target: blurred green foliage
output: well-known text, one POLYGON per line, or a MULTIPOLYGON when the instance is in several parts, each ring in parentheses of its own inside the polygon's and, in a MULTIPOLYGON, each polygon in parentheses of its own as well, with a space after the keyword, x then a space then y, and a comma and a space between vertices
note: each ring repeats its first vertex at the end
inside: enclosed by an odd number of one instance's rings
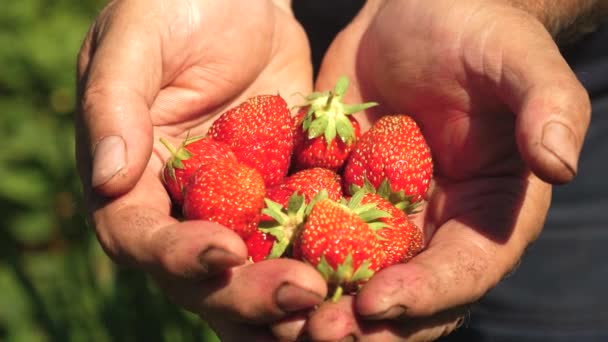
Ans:
POLYGON ((90 228, 86 225, 81 202, 80 188, 75 169, 73 119, 75 99, 75 66, 77 53, 86 30, 106 1, 94 0, 24 0, 16 1, 0 0, 0 134, 4 137, 0 155, 0 211, 2 226, 0 230, 0 341, 210 341, 216 339, 210 330, 194 316, 170 304, 147 278, 137 271, 116 268, 101 250, 90 228))

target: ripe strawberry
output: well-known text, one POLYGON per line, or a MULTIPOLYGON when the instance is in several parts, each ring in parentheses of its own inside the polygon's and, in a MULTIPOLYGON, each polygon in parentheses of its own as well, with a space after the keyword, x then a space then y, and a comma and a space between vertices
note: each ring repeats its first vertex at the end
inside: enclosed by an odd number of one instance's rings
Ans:
POLYGON ((321 273, 331 287, 336 287, 332 298, 335 302, 340 296, 343 290, 350 292, 356 291, 360 285, 369 279, 374 273, 380 269, 384 255, 381 249, 375 231, 384 225, 376 219, 388 216, 386 212, 376 209, 375 204, 359 205, 364 192, 360 192, 351 198, 347 205, 326 199, 311 202, 310 211, 302 230, 294 246, 294 256, 311 264, 321 273))
POLYGON ((286 175, 289 168, 293 146, 292 117, 284 99, 278 95, 260 95, 248 99, 241 104, 226 111, 213 123, 209 130, 208 135, 214 139, 225 143, 229 145, 239 161, 257 170, 262 174, 266 186, 277 185, 286 175))
POLYGON ((257 227, 264 204, 265 190, 263 179, 259 172, 241 163, 224 160, 220 160, 215 162, 202 165, 190 178, 185 188, 184 195, 183 211, 185 219, 198 219, 212 221, 223 225, 233 230, 245 239, 254 232, 257 227))
POLYGON ((294 192, 299 192, 305 197, 305 201, 309 202, 322 190, 326 190, 330 199, 337 201, 342 198, 341 178, 338 174, 328 169, 316 167, 299 171, 289 176, 280 184, 267 190, 267 198, 268 198, 286 207, 289 198, 294 192))
POLYGON ((341 181, 339 175, 330 170, 321 168, 314 168, 300 171, 286 178, 282 183, 267 190, 266 206, 261 219, 263 227, 262 231, 272 236, 268 239, 273 240, 273 249, 269 257, 273 258, 282 256, 292 244, 300 229, 304 220, 304 206, 321 193, 326 197, 337 201, 342 198, 341 181))
POLYGON ((382 268, 407 261, 420 252, 423 247, 422 234, 420 229, 412 222, 408 218, 406 214, 388 201, 377 194, 371 193, 366 193, 361 200, 361 204, 375 203, 377 209, 382 210, 390 214, 390 217, 379 218, 379 221, 385 223, 386 227, 377 230, 376 234, 380 237, 379 242, 381 248, 385 254, 381 267, 382 268))
POLYGON ((183 201, 183 189, 189 178, 201 165, 218 160, 225 159, 236 161, 236 157, 231 151, 229 147, 224 143, 215 141, 211 139, 198 136, 199 137, 186 137, 178 148, 173 147, 170 143, 163 138, 160 138, 161 143, 170 151, 171 155, 165 163, 162 173, 162 180, 174 204, 181 205, 183 201))
POLYGON ((341 77, 332 91, 322 93, 316 92, 306 97, 306 103, 300 110, 296 116, 294 121, 294 170, 299 170, 316 167, 326 168, 337 172, 341 168, 351 152, 354 142, 360 137, 360 130, 358 122, 350 115, 376 105, 376 103, 367 103, 356 105, 343 104, 342 99, 347 89, 349 81, 347 77, 341 77))
POLYGON ((256 229, 246 240, 246 244, 248 251, 249 260, 253 262, 258 262, 263 260, 267 258, 270 253, 274 243, 275 239, 272 235, 268 234, 256 229))
POLYGON ((405 195, 410 196, 412 202, 419 202, 428 189, 432 175, 433 169, 431 154, 430 150, 416 122, 410 117, 406 115, 391 115, 383 117, 374 124, 372 128, 361 136, 346 164, 343 174, 346 188, 350 189, 352 185, 363 186, 365 179, 369 180, 374 187, 378 188, 386 178, 393 192, 403 191, 405 195))

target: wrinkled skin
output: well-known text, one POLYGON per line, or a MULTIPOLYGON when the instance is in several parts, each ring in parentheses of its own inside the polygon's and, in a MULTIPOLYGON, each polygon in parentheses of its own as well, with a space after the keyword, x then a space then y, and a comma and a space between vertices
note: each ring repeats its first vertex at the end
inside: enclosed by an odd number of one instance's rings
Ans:
MULTIPOLYGON (((409 113, 420 123, 434 155, 436 170, 434 184, 427 196, 427 208, 415 219, 424 228, 428 241, 428 249, 406 264, 389 267, 375 275, 356 297, 345 297, 337 304, 324 304, 308 318, 306 334, 313 340, 337 340, 351 336, 360 341, 423 341, 435 339, 450 332, 463 322, 467 305, 477 300, 514 268, 526 248, 540 233, 550 203, 551 185, 569 182, 575 174, 578 156, 590 117, 588 96, 560 55, 551 37, 540 22, 530 15, 497 1, 407 0, 369 2, 352 24, 335 39, 325 57, 316 86, 326 90, 339 75, 348 74, 356 85, 349 93, 352 102, 377 101, 383 106, 359 119, 367 129, 380 114, 409 113), (567 133, 553 139, 548 132, 551 121, 567 128, 567 133)), ((274 327, 278 335, 293 337, 295 322, 274 327)))
POLYGON ((77 121, 78 164, 95 230, 104 249, 116 262, 136 267, 149 273, 175 303, 205 317, 223 340, 242 340, 243 336, 257 340, 272 340, 271 332, 262 325, 286 317, 292 311, 306 310, 319 303, 326 294, 326 286, 315 270, 305 264, 291 260, 270 261, 252 265, 246 264, 246 246, 235 233, 218 225, 201 221, 179 222, 170 216, 170 202, 158 176, 168 153, 157 139, 164 136, 175 145, 190 132, 190 136, 204 134, 212 121, 221 112, 248 97, 262 93, 282 94, 289 103, 297 99, 289 95, 298 92, 308 93, 312 88, 312 71, 305 33, 293 17, 288 4, 280 1, 197 1, 125 0, 110 2, 96 20, 85 40, 79 58, 78 68, 80 111, 77 121), (126 146, 126 152, 120 152, 119 146, 126 146))
POLYGON ((312 80, 306 38, 284 2, 122 0, 110 3, 97 19, 84 44, 79 61, 79 86, 82 111, 78 117, 78 163, 95 230, 103 247, 115 261, 137 267, 151 274, 174 302, 206 318, 223 340, 292 340, 305 333, 311 340, 338 340, 348 336, 367 341, 431 340, 454 329, 461 321, 467 305, 479 298, 515 266, 527 245, 539 235, 550 201, 551 184, 571 181, 589 118, 589 98, 561 57, 547 30, 533 16, 505 5, 500 0, 370 1, 351 25, 336 38, 326 55, 315 87, 330 90, 340 74, 352 77, 347 102, 376 101, 384 105, 360 118, 364 131, 380 113, 404 112, 412 115, 421 125, 436 159, 436 174, 425 211, 416 218, 429 239, 427 250, 406 264, 389 267, 373 277, 356 297, 344 296, 339 303, 322 305, 313 312, 307 312, 326 295, 326 286, 314 269, 293 260, 273 260, 247 266, 245 245, 234 233, 220 226, 201 221, 179 222, 170 216, 169 199, 158 177, 166 153, 157 141, 160 136, 172 137, 174 144, 190 130, 195 134, 205 132, 214 116, 252 94, 278 91, 292 101, 289 94, 310 92, 312 80), (567 128, 561 137, 550 138, 546 123, 556 122, 567 128))

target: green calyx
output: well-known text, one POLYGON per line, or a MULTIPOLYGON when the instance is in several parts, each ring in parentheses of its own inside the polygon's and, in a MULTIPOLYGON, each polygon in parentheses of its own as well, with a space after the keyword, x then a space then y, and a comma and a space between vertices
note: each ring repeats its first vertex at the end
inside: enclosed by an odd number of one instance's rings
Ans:
POLYGON ((328 284, 335 285, 336 287, 331 299, 333 302, 337 302, 343 293, 345 287, 349 288, 360 282, 365 282, 373 276, 374 271, 369 268, 370 264, 370 260, 365 260, 355 269, 353 265, 353 258, 351 253, 349 253, 341 264, 337 265, 335 270, 327 261, 324 256, 321 256, 317 269, 321 274, 328 284))
POLYGON ((325 92, 314 92, 305 97, 306 103, 300 107, 308 107, 308 110, 304 118, 302 126, 303 131, 308 132, 308 139, 314 139, 323 135, 328 145, 338 136, 344 142, 348 144, 353 143, 356 139, 354 128, 347 116, 377 105, 375 102, 371 102, 349 105, 342 102, 343 97, 349 85, 349 81, 346 76, 342 76, 338 80, 333 90, 325 92))
POLYGON ((343 200, 342 204, 349 208, 351 210, 357 215, 375 232, 383 228, 389 228, 387 224, 379 219, 384 218, 390 218, 391 214, 388 212, 377 208, 377 204, 373 203, 361 204, 361 201, 366 193, 363 189, 354 193, 348 201, 343 200))
POLYGON ((413 196, 405 194, 404 190, 396 191, 393 190, 389 180, 385 178, 377 188, 365 177, 363 186, 359 186, 353 183, 348 191, 352 194, 362 191, 364 192, 376 194, 387 200, 400 210, 405 212, 408 215, 416 214, 420 211, 419 207, 422 201, 412 201, 413 196))
POLYGON ((162 137, 159 140, 167 149, 171 154, 165 166, 167 169, 172 180, 176 180, 175 173, 175 169, 183 169, 184 167, 183 161, 190 159, 194 155, 185 147, 191 144, 204 138, 203 136, 189 137, 189 131, 187 135, 181 144, 176 148, 170 143, 162 137))
POLYGON ((269 216, 274 220, 269 222, 265 222, 260 225, 260 231, 272 235, 276 240, 267 258, 278 258, 284 255, 288 248, 291 246, 294 239, 297 235, 305 220, 305 212, 307 208, 304 196, 296 192, 288 200, 287 209, 280 204, 269 199, 265 199, 266 207, 261 212, 269 216))

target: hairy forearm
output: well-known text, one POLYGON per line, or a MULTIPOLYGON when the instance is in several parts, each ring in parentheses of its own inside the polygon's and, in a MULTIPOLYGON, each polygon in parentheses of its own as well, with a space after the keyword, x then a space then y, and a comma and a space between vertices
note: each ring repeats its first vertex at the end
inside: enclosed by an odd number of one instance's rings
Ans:
POLYGON ((558 43, 566 44, 575 41, 584 35, 595 30, 601 21, 608 19, 608 0, 504 0, 514 6, 528 12, 539 19, 542 22, 558 43))

